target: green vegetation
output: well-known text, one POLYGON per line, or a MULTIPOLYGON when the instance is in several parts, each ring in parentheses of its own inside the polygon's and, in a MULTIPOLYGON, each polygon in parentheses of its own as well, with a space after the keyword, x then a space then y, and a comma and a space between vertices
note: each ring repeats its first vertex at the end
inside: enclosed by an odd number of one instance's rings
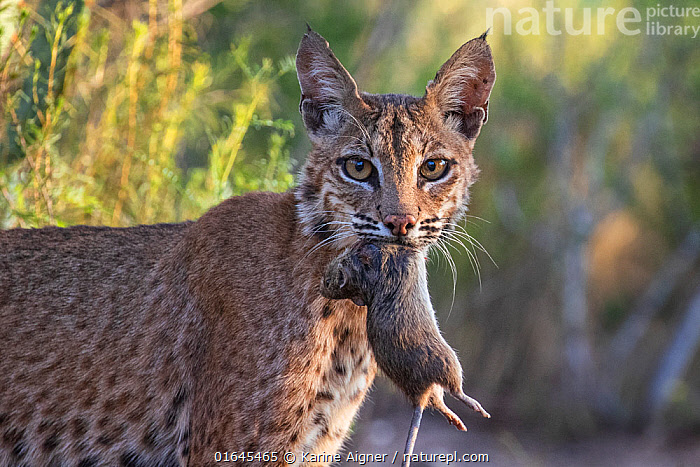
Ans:
MULTIPOLYGON (((490 37, 498 76, 489 108, 489 120, 477 142, 475 156, 483 174, 472 190, 471 214, 464 226, 493 256, 498 268, 479 252, 481 281, 471 270, 467 254, 454 255, 459 275, 452 308, 452 280, 440 257, 432 264, 431 285, 439 317, 449 341, 458 347, 470 390, 490 408, 498 404, 509 419, 520 418, 558 436, 593 432, 608 423, 627 426, 641 420, 667 423, 683 430, 700 422, 700 361, 695 351, 666 396, 654 390, 672 342, 680 333, 697 288, 698 228, 700 221, 700 50, 691 36, 622 35, 612 15, 605 20, 605 33, 548 35, 542 23, 539 35, 507 35, 498 15, 490 37)), ((0 228, 88 223, 121 226, 196 218, 221 199, 251 190, 286 191, 309 146, 298 115, 299 93, 292 58, 307 21, 327 39, 364 91, 422 94, 427 81, 458 46, 487 29, 486 3, 475 1, 359 1, 129 0, 113 2, 48 0, 23 3, 0 1, 0 228)), ((584 7, 637 8, 643 15, 657 0, 621 0, 608 3, 568 0, 556 4, 573 10, 575 27, 579 27, 584 7)), ((500 0, 487 6, 509 8, 514 24, 523 17, 514 1, 500 0)), ((700 18, 658 19, 668 24, 700 25, 700 18)), ((562 30, 564 12, 554 17, 562 30)), ((674 6, 696 6, 688 0, 674 6)))
POLYGON ((288 56, 275 63, 267 58, 256 64, 249 57, 250 40, 240 40, 217 58, 227 65, 214 71, 211 58, 197 50, 190 29, 182 19, 182 5, 172 1, 167 23, 135 21, 116 38, 113 30, 100 24, 98 13, 87 8, 78 11, 76 2, 52 2, 50 15, 20 8, 18 25, 3 56, 2 78, 4 109, 3 121, 8 139, 2 144, 0 227, 87 224, 123 226, 195 218, 216 203, 235 194, 258 189, 283 191, 290 187, 288 138, 294 135, 294 126, 286 120, 272 119, 268 109, 271 95, 278 77, 293 70, 293 62, 288 56), (208 140, 206 159, 200 162, 185 158, 183 148, 187 137, 204 135, 208 140), (242 141, 249 132, 263 133, 267 146, 249 155, 242 141), (234 81, 231 91, 213 87, 216 79, 234 81), (42 36, 49 53, 35 46, 42 36))

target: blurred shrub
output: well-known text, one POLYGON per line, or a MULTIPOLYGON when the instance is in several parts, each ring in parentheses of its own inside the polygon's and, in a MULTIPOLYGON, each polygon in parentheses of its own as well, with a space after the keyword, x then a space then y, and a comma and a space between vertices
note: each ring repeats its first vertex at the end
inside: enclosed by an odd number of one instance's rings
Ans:
POLYGON ((194 35, 183 20, 181 2, 171 0, 165 20, 153 15, 145 22, 135 21, 119 33, 119 41, 110 40, 115 28, 100 19, 107 14, 97 6, 82 9, 79 2, 55 2, 55 8, 43 16, 25 6, 14 9, 17 27, 1 56, 0 81, 3 102, 1 123, 6 135, 0 146, 0 228, 88 223, 121 226, 194 218, 222 199, 251 190, 285 191, 292 183, 287 140, 295 133, 291 122, 270 118, 269 103, 277 78, 293 69, 293 61, 288 57, 276 63, 264 58, 261 64, 250 63, 247 41, 230 48, 222 72, 237 86, 234 91, 215 89, 211 59, 197 50, 194 35), (193 162, 186 157, 183 139, 194 128, 207 136, 206 160, 193 162), (265 136, 267 148, 255 148, 263 157, 255 157, 246 152, 246 137, 252 130, 265 136), (49 61, 42 61, 31 45, 42 36, 50 46, 49 61), (19 112, 26 105, 30 112, 19 112))

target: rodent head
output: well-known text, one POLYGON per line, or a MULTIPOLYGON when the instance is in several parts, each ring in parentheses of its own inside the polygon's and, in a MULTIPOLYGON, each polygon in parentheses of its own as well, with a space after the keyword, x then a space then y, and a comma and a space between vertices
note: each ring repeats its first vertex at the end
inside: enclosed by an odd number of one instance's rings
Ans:
POLYGON ((329 263, 326 269, 321 285, 321 295, 327 298, 336 299, 350 299, 360 307, 370 302, 377 283, 381 280, 382 258, 382 253, 379 247, 370 243, 365 243, 356 248, 349 249, 329 263))

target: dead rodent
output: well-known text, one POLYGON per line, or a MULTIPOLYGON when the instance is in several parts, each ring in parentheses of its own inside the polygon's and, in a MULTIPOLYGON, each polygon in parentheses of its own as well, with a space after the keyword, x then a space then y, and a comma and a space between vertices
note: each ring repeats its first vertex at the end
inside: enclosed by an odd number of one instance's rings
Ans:
POLYGON ((444 404, 443 397, 445 390, 485 417, 491 417, 480 404, 462 391, 462 369, 455 353, 440 334, 428 293, 425 259, 420 251, 413 248, 387 244, 377 245, 365 243, 342 254, 331 262, 327 268, 321 286, 322 296, 334 299, 350 299, 359 305, 367 305, 367 335, 379 367, 406 395, 414 406, 415 410, 406 450, 412 451, 423 410, 427 406, 437 409, 454 425, 461 430, 466 430, 464 423, 444 404))

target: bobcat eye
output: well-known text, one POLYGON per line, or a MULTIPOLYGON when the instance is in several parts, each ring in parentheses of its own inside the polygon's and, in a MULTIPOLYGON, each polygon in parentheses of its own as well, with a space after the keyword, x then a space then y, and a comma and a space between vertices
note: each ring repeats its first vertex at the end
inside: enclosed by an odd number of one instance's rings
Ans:
POLYGON ((346 160, 344 167, 347 175, 356 180, 360 181, 364 181, 370 176, 372 172, 373 166, 370 162, 362 159, 356 158, 351 158, 346 160))
POLYGON ((442 177, 447 173, 448 165, 447 161, 443 159, 429 159, 421 165, 420 172, 422 176, 429 180, 436 180, 442 177))

